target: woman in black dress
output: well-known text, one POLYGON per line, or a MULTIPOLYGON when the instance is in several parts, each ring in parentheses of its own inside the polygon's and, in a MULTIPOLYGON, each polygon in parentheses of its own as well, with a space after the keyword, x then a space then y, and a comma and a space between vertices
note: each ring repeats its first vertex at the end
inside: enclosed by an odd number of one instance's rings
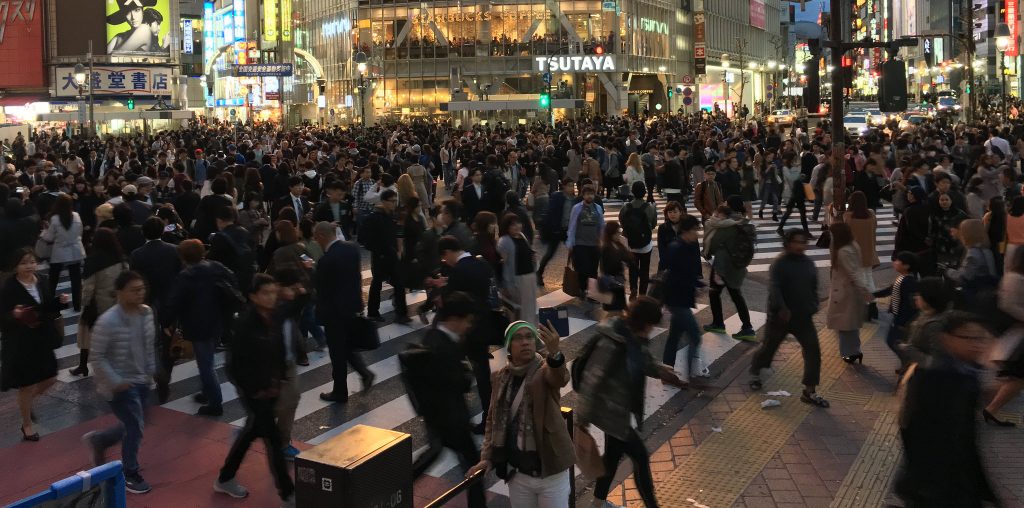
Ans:
POLYGON ((608 304, 603 304, 603 309, 611 314, 617 315, 626 308, 625 287, 625 268, 633 254, 628 247, 624 238, 621 233, 621 229, 618 221, 608 221, 602 235, 600 262, 601 276, 598 282, 602 292, 610 292, 613 300, 608 304))
POLYGON ((0 368, 2 375, 0 382, 0 392, 15 388, 19 389, 17 399, 22 421, 21 430, 25 441, 39 441, 39 434, 33 429, 32 401, 53 385, 57 371, 57 362, 53 349, 60 346, 63 338, 63 330, 58 330, 60 312, 71 298, 67 294, 55 295, 44 275, 37 273, 38 263, 32 248, 21 248, 14 254, 11 270, 15 273, 7 279, 0 290, 0 368))

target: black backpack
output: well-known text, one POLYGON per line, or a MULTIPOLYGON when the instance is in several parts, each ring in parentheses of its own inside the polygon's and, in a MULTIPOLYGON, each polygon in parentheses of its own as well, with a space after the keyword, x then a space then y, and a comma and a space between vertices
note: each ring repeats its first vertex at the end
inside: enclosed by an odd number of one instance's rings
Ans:
POLYGON ((735 246, 729 250, 729 254, 734 266, 739 267, 747 267, 751 263, 756 249, 757 237, 757 231, 755 225, 748 223, 736 226, 738 230, 735 246))
POLYGON ((623 232, 631 249, 641 249, 647 247, 651 242, 653 233, 647 218, 646 211, 649 204, 645 202, 641 207, 637 208, 631 204, 627 204, 622 219, 622 226, 623 232))
POLYGON ((573 391, 579 392, 582 384, 583 377, 588 361, 594 350, 598 341, 601 339, 601 335, 597 334, 588 341, 580 352, 580 355, 572 362, 571 371, 571 382, 573 391))

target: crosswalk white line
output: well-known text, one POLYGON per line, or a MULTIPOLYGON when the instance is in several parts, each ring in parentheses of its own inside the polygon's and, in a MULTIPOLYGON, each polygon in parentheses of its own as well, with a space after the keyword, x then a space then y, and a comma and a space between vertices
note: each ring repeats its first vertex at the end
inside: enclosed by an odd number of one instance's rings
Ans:
MULTIPOLYGON (((780 240, 776 242, 758 242, 756 247, 759 249, 781 249, 783 246, 783 244, 780 237, 776 237, 780 240)), ((876 244, 881 244, 895 241, 895 235, 882 235, 876 237, 876 244)))
MULTIPOLYGON (((764 252, 755 252, 753 259, 758 260, 766 260, 764 259, 774 260, 776 256, 781 252, 778 251, 768 251, 764 252)), ((894 244, 876 244, 876 254, 891 253, 894 249, 894 244)), ((830 255, 830 250, 828 249, 808 249, 805 255, 813 257, 813 256, 830 255)))

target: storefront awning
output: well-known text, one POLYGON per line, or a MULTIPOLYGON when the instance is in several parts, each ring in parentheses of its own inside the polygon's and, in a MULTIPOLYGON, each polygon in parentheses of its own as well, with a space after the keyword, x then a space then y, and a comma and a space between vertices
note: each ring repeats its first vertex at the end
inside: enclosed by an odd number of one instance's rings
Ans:
MULTIPOLYGON (((127 111, 105 112, 96 112, 94 115, 97 122, 104 123, 113 120, 155 120, 160 119, 171 120, 190 119, 194 117, 194 112, 187 110, 125 110, 127 111)), ((37 121, 75 122, 80 118, 78 111, 67 111, 63 112, 38 114, 37 121)))

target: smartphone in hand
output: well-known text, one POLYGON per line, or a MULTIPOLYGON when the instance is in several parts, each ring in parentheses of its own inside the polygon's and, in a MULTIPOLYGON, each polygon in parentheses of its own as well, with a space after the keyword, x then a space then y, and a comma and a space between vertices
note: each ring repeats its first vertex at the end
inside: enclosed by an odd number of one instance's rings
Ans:
POLYGON ((566 337, 570 336, 568 310, 564 305, 559 307, 548 307, 539 309, 538 313, 539 323, 546 325, 549 321, 553 325, 560 337, 566 337))

